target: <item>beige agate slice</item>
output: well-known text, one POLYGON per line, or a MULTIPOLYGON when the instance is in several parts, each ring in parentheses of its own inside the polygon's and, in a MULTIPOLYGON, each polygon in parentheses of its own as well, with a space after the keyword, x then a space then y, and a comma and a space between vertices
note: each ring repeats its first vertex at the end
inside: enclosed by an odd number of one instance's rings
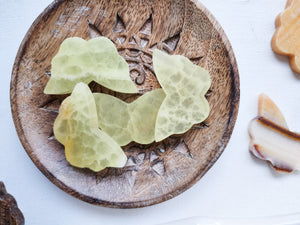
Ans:
POLYGON ((288 0, 286 5, 286 9, 277 17, 276 22, 276 31, 273 37, 271 42, 273 51, 279 54, 288 56, 290 60, 290 66, 295 72, 300 73, 300 41, 299 37, 300 33, 300 19, 299 21, 300 13, 300 0, 288 0))
POLYGON ((151 144, 154 140, 154 136, 156 119, 159 108, 165 97, 165 92, 161 89, 157 89, 143 95, 133 102, 128 104, 129 103, 124 102, 119 99, 112 96, 100 93, 94 93, 98 113, 99 127, 108 134, 121 146, 126 145, 132 141, 142 144, 151 144))
POLYGON ((295 170, 300 170, 300 135, 289 130, 286 124, 286 122, 282 114, 278 108, 273 102, 270 98, 263 94, 259 98, 259 116, 250 122, 249 129, 249 133, 251 138, 250 147, 250 152, 255 156, 260 159, 267 161, 278 171, 285 172, 291 172, 295 170))
POLYGON ((129 76, 129 67, 126 61, 119 55, 117 50, 113 43, 108 39, 104 37, 99 37, 86 41, 77 37, 69 38, 63 41, 57 54, 52 60, 51 77, 44 90, 45 94, 62 94, 71 93, 77 83, 82 82, 87 84, 94 81, 114 91, 126 93, 135 93, 139 92, 129 76))
POLYGON ((71 95, 64 100, 59 110, 59 114, 54 123, 54 134, 58 141, 65 146, 65 152, 66 158, 71 165, 81 168, 88 168, 96 172, 108 167, 123 167, 127 160, 126 156, 118 144, 109 136, 98 128, 98 121, 96 107, 94 98, 88 86, 83 83, 78 83, 75 87, 71 95))
POLYGON ((189 60, 186 57, 178 55, 169 55, 161 51, 156 49, 153 55, 153 64, 155 73, 159 82, 166 94, 166 97, 159 110, 157 117, 155 129, 155 141, 160 141, 171 135, 184 133, 194 125, 203 121, 209 116, 209 104, 205 97, 205 95, 211 85, 210 74, 204 69, 195 65, 189 60))
POLYGON ((258 113, 259 117, 263 117, 268 120, 273 122, 274 123, 287 129, 288 129, 288 127, 285 119, 280 110, 275 104, 267 95, 263 94, 262 93, 259 97, 258 113))

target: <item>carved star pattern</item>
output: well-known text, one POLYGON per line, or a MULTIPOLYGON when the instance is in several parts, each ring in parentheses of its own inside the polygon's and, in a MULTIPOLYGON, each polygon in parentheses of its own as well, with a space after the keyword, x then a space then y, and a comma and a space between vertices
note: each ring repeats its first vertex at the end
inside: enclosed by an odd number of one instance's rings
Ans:
MULTIPOLYGON (((116 45, 120 55, 122 55, 129 65, 131 75, 134 79, 137 85, 141 85, 144 83, 147 76, 155 76, 152 65, 152 56, 153 50, 157 48, 171 54, 175 51, 180 38, 180 32, 171 37, 161 42, 150 45, 150 39, 153 25, 152 14, 150 16, 139 30, 139 32, 131 37, 127 36, 126 27, 121 17, 117 13, 114 27, 113 28, 113 32, 117 34, 115 39, 111 39, 116 45)), ((127 176, 130 186, 134 186, 137 174, 140 170, 150 169, 154 176, 164 176, 166 169, 164 158, 173 151, 186 157, 193 160, 193 156, 181 135, 175 137, 171 137, 161 142, 148 145, 142 145, 135 143, 131 143, 123 148, 128 157, 127 165, 123 168, 108 168, 95 174, 97 184, 108 177, 117 176, 127 176)), ((66 96, 67 95, 57 97, 51 96, 39 109, 47 111, 57 115, 61 103, 66 96)), ((102 32, 89 21, 88 22, 88 27, 91 38, 102 36, 102 32)), ((104 91, 115 96, 116 96, 116 93, 108 90, 92 82, 90 86, 93 91, 104 91)), ((209 126, 205 123, 201 123, 193 127, 193 129, 203 129, 209 126)), ((55 139, 52 129, 48 136, 49 141, 55 140, 55 139)), ((197 65, 201 59, 201 57, 194 59, 190 59, 197 65)), ((44 75, 51 76, 50 72, 46 71, 44 75)))

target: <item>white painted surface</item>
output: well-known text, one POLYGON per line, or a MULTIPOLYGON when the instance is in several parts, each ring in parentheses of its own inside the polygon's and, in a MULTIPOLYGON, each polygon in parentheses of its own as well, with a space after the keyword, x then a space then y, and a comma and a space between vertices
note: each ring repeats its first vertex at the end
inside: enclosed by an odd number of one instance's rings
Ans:
POLYGON ((0 112, 0 180, 4 181, 9 192, 15 196, 26 218, 26 224, 35 225, 80 225, 84 224, 91 225, 101 224, 110 225, 118 224, 143 225, 151 225, 192 216, 225 217, 257 217, 300 212, 300 173, 288 175, 280 175, 274 172, 264 163, 254 159, 248 152, 249 139, 247 129, 248 123, 257 113, 257 100, 259 93, 264 92, 271 97, 283 112, 291 129, 300 132, 300 81, 290 69, 286 58, 275 55, 272 51, 270 45, 270 40, 274 32, 274 21, 276 16, 285 7, 285 0, 202 0, 203 4, 211 11, 221 24, 227 34, 235 52, 239 67, 241 84, 241 98, 239 116, 231 140, 224 153, 210 171, 193 187, 179 196, 166 202, 147 208, 127 210, 109 209, 91 205, 76 199, 63 192, 50 182, 34 165, 25 152, 17 136, 11 116, 9 97, 9 89, 11 72, 15 56, 22 39, 33 21, 52 0, 0 0, 0 112))

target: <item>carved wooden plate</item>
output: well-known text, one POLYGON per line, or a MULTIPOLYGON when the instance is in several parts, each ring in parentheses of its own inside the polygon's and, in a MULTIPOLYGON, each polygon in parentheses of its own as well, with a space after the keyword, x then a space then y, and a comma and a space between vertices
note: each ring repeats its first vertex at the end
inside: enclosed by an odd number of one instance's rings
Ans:
MULTIPOLYGON (((20 139, 25 149, 35 164, 54 184, 71 195, 87 202, 109 207, 124 208, 143 207, 167 200, 183 192, 197 182, 208 170, 222 153, 231 135, 237 116, 239 101, 239 76, 233 51, 221 27, 205 7, 195 0, 74 0, 56 0, 36 19, 23 40, 16 58, 13 70, 11 84, 11 104, 14 122, 20 139), (62 41, 68 37, 77 36, 88 39, 96 35, 102 35, 111 39, 116 45, 120 53, 130 65, 131 77, 136 83, 141 93, 160 87, 152 68, 152 50, 157 47, 171 54, 181 54, 191 59, 194 63, 205 67, 212 75, 212 85, 208 98, 211 108, 211 114, 204 124, 197 124, 185 134, 171 137, 161 142, 148 145, 130 144, 124 147, 128 160, 126 167, 121 169, 107 169, 98 173, 85 169, 78 169, 69 165, 64 156, 64 148, 54 138, 52 128, 60 103, 67 96, 53 96, 43 94, 43 90, 49 78, 50 64, 52 58, 56 53, 62 41)), ((112 94, 122 99, 130 101, 134 96, 115 93, 92 83, 92 90, 112 94)))
POLYGON ((17 203, 14 197, 8 193, 7 192, 4 183, 0 181, 0 225, 24 225, 25 221, 24 217, 22 213, 18 207, 17 203))

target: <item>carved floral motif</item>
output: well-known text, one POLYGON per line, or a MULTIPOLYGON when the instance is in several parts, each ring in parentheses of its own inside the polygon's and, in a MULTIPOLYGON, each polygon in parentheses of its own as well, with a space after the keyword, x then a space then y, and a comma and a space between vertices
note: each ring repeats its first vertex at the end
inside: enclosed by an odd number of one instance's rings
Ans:
MULTIPOLYGON (((112 37, 109 37, 115 44, 119 52, 129 64, 130 74, 137 85, 143 85, 147 78, 151 77, 156 80, 152 65, 152 56, 153 50, 157 48, 171 54, 175 51, 180 38, 180 32, 162 41, 150 45, 150 43, 153 27, 152 13, 137 33, 131 36, 127 34, 126 26, 122 18, 117 14, 112 33, 112 37)), ((171 151, 190 159, 194 158, 182 136, 169 137, 169 138, 161 142, 148 145, 141 145, 133 142, 123 148, 128 157, 127 165, 123 168, 108 168, 96 174, 96 182, 99 183, 103 179, 113 176, 117 176, 128 175, 127 179, 132 187, 134 185, 138 171, 147 169, 156 176, 164 176, 166 171, 165 158, 171 151)), ((58 109, 60 104, 65 97, 61 98, 51 97, 40 109, 58 113, 58 109)), ((122 100, 131 99, 131 97, 118 96, 118 94, 100 86, 93 81, 90 86, 94 92, 104 92, 119 97, 124 98, 122 100)), ((89 33, 91 38, 102 36, 102 32, 88 20, 89 33)), ((193 129, 203 129, 209 126, 205 123, 201 123, 193 127, 193 129)), ((51 140, 55 139, 52 131, 47 139, 51 140)), ((191 59, 195 64, 199 63, 200 58, 191 59)), ((140 89, 141 93, 151 90, 140 89)), ((49 72, 44 73, 49 77, 49 72)))

